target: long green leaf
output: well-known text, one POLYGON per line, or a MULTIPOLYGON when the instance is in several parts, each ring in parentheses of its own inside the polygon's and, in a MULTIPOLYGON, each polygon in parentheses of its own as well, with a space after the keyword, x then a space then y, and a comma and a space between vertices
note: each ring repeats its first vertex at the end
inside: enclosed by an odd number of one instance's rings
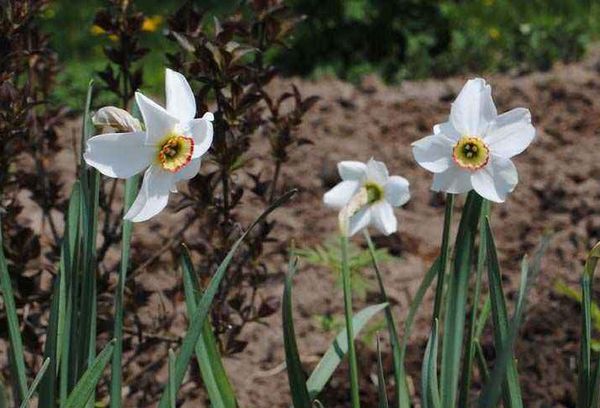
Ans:
POLYGON ((168 378, 169 384, 169 404, 170 408, 176 408, 176 393, 174 380, 175 372, 175 356, 174 352, 171 347, 168 352, 168 364, 169 380, 168 378))
POLYGON ((292 285, 293 277, 297 270, 297 258, 291 254, 285 281, 282 305, 282 320, 284 344, 287 374, 294 408, 311 408, 312 405, 306 385, 306 378, 301 363, 297 346, 293 321, 292 302, 292 285))
POLYGON ((83 408, 93 396, 96 386, 100 379, 104 370, 111 358, 114 346, 114 339, 98 355, 93 362, 83 374, 66 401, 64 408, 83 408))
POLYGON ((380 269, 377 260, 375 247, 366 228, 364 234, 376 275, 382 302, 388 304, 385 310, 385 314, 386 324, 392 348, 392 353, 394 369, 394 376, 395 382, 394 384, 396 405, 401 406, 402 397, 402 385, 406 380, 403 375, 401 359, 400 345, 397 330, 392 311, 382 278, 380 269))
MULTIPOLYGON (((197 343, 195 350, 196 357, 204 384, 208 393, 212 406, 216 408, 235 408, 237 403, 233 389, 229 381, 224 367, 222 361, 211 325, 210 319, 206 318, 201 335, 197 343)), ((197 305, 201 292, 193 271, 194 269, 187 248, 183 245, 181 260, 185 295, 188 317, 195 317, 197 305)))
MULTIPOLYGON (((344 357, 348 349, 348 345, 345 327, 338 334, 317 365, 314 369, 306 383, 311 399, 314 399, 321 392, 344 357)), ((356 313, 353 318, 354 336, 356 337, 372 317, 387 307, 387 303, 369 306, 356 313)))
POLYGON ((406 372, 404 363, 409 339, 412 332, 412 328, 415 320, 416 314, 422 303, 427 290, 431 285, 436 276, 439 276, 440 262, 439 256, 434 262, 423 278, 412 302, 411 303, 404 327, 404 331, 400 351, 400 364, 401 371, 400 378, 404 379, 401 383, 400 391, 401 391, 399 407, 405 408, 410 408, 410 396, 406 379, 406 372))
POLYGON ((593 306, 592 299, 594 274, 600 257, 600 242, 592 249, 588 255, 581 279, 582 329, 582 337, 580 346, 579 365, 578 388, 578 407, 593 408, 598 407, 598 396, 600 383, 596 384, 600 371, 600 359, 597 363, 596 373, 592 374, 592 363, 591 359, 592 351, 592 320, 593 306))
POLYGON ((0 289, 2 293, 8 326, 10 342, 10 351, 11 371, 14 379, 19 401, 25 399, 27 392, 27 381, 23 347, 17 312, 11 280, 4 252, 3 239, 0 230, 0 289))
MULTIPOLYGON (((47 375, 44 376, 40 385, 38 408, 50 408, 55 406, 56 396, 56 385, 58 365, 56 364, 57 348, 58 315, 59 307, 59 290, 60 283, 55 281, 53 289, 52 299, 48 327, 46 337, 46 342, 44 346, 44 359, 50 362, 47 375)), ((60 275, 57 280, 61 279, 60 275)))
MULTIPOLYGON (((509 321, 505 299, 502 287, 502 278, 498 261, 495 244, 490 225, 487 219, 484 225, 485 242, 487 246, 488 261, 488 277, 490 289, 490 295, 492 311, 492 317, 494 324, 494 337, 497 347, 503 346, 507 341, 509 333, 509 321)), ((508 408, 517 408, 522 407, 522 400, 516 364, 512 355, 506 369, 506 378, 502 386, 502 390, 504 405, 508 408)))
POLYGON ((463 408, 469 408, 469 398, 472 376, 473 363, 475 356, 475 347, 477 323, 477 313, 479 308, 482 280, 486 259, 486 238, 485 234, 481 234, 486 218, 489 214, 490 208, 490 204, 488 200, 483 200, 481 213, 479 223, 480 236, 477 257, 475 284, 475 288, 471 305, 471 314, 469 319, 467 332, 468 334, 462 371, 458 405, 463 408))
POLYGON ((46 372, 48 368, 50 363, 50 359, 46 358, 43 363, 38 373, 34 379, 26 395, 25 399, 21 402, 20 408, 26 408, 29 406, 29 402, 36 390, 38 385, 46 372))
POLYGON ((464 326, 466 314, 466 300, 475 237, 483 199, 473 191, 468 195, 460 222, 455 245, 455 251, 454 268, 450 275, 446 305, 446 314, 444 324, 442 351, 441 382, 440 386, 441 393, 442 407, 451 408, 455 407, 461 360, 461 352, 464 341, 464 326))
MULTIPOLYGON (((523 260, 521 266, 521 278, 517 301, 514 313, 509 325, 508 333, 504 342, 500 344, 494 368, 489 377, 489 381, 485 385, 482 391, 478 406, 480 408, 495 408, 498 402, 502 390, 504 390, 503 383, 505 384, 509 375, 508 369, 515 361, 513 357, 513 353, 514 343, 518 333, 526 305, 527 294, 533 280, 538 274, 541 267, 541 261, 549 243, 549 236, 544 236, 537 250, 530 268, 526 256, 523 260)), ((486 234, 488 234, 488 255, 489 263, 488 267, 498 263, 495 251, 495 246, 489 222, 486 225, 486 234)), ((508 381, 518 381, 518 378, 508 378, 508 381)), ((492 310, 494 306, 494 300, 492 300, 492 310)))
POLYGON ((377 338, 377 373, 378 379, 377 383, 378 387, 378 408, 389 408, 388 400, 387 396, 385 380, 383 367, 381 355, 380 342, 379 335, 377 338))
POLYGON ((439 393, 437 366, 438 352, 438 320, 435 318, 433 325, 432 332, 428 341, 425 352, 423 361, 421 381, 422 381, 422 396, 423 408, 439 408, 441 405, 439 393))
POLYGON ((434 303, 433 320, 440 319, 443 301, 445 276, 446 276, 448 268, 448 261, 450 254, 450 236, 454 206, 455 195, 448 193, 446 196, 444 219, 442 235, 442 240, 440 256, 440 268, 438 272, 438 276, 434 303))
MULTIPOLYGON (((174 384, 177 388, 181 385, 198 340, 201 334, 203 326, 214 297, 216 294, 220 283, 224 276, 228 266, 237 250, 250 231, 274 210, 285 203, 295 195, 296 189, 288 192, 273 202, 250 226, 234 244, 225 258, 217 269, 206 290, 199 302, 195 318, 191 319, 191 324, 184 338, 179 352, 176 359, 174 384)), ((167 385, 161 397, 159 408, 168 408, 168 398, 170 385, 167 385)))
MULTIPOLYGON (((123 301, 126 278, 129 266, 129 262, 133 223, 123 219, 122 226, 121 259, 117 286, 115 290, 115 312, 113 332, 113 336, 115 339, 115 348, 113 354, 111 365, 110 400, 110 404, 111 408, 120 408, 122 396, 122 357, 123 325, 123 301)), ((123 210, 125 214, 135 199, 137 193, 140 176, 135 176, 125 181, 125 188, 123 210)))
POLYGON ((341 264, 343 288, 344 310, 347 340, 348 342, 349 374, 351 397, 351 404, 352 408, 360 408, 360 394, 358 378, 358 368, 356 352, 354 342, 353 325, 352 318, 353 314, 351 281, 348 256, 348 236, 342 234, 341 241, 341 264))

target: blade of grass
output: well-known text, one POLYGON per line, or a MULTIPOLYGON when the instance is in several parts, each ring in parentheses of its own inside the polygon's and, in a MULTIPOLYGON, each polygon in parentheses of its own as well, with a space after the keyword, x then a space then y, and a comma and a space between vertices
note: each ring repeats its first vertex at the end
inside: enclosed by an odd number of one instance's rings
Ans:
MULTIPOLYGON (((479 307, 482 281, 483 271, 485 266, 486 256, 486 235, 480 233, 476 267, 475 288, 472 302, 470 318, 468 322, 466 351, 462 370, 460 391, 459 394, 459 406, 465 408, 469 408, 469 394, 471 386, 473 363, 475 352, 475 348, 477 317, 477 312, 479 307)), ((479 223, 479 231, 483 231, 484 223, 490 211, 490 204, 488 200, 483 200, 481 213, 479 223)))
MULTIPOLYGON (((111 365, 110 398, 110 404, 111 408, 121 408, 122 376, 122 352, 123 330, 123 299, 126 279, 129 266, 129 262, 133 223, 123 219, 122 224, 121 258, 118 281, 115 296, 115 310, 113 332, 113 336, 115 339, 115 347, 113 353, 111 365)), ((125 186, 123 210, 125 214, 135 199, 137 193, 139 181, 139 176, 135 176, 125 181, 125 186)))
POLYGON ((385 380, 382 362, 380 346, 380 340, 378 335, 377 338, 377 364, 378 386, 378 408, 388 408, 389 406, 387 396, 385 380))
MULTIPOLYGON (((486 219, 484 223, 484 228, 483 232, 487 247, 488 261, 488 275, 494 332, 495 344, 499 347, 504 346, 507 342, 510 329, 506 303, 502 287, 502 278, 499 264, 497 256, 496 248, 489 221, 486 219)), ((507 408, 517 408, 522 407, 522 399, 517 370, 514 358, 511 356, 506 368, 506 377, 502 385, 502 392, 504 404, 507 408)))
POLYGON ((311 401, 306 384, 306 380, 300 359, 296 341, 296 336, 293 323, 292 300, 292 293, 293 277, 297 270, 297 258, 291 253, 286 276, 283 295, 282 306, 282 320, 284 343, 286 366, 291 396, 294 408, 311 408, 311 401))
POLYGON ((95 390, 95 388, 101 377, 104 370, 111 358, 114 346, 114 340, 112 340, 98 355, 93 362, 83 374, 66 401, 64 408, 80 408, 86 405, 93 395, 95 390))
POLYGON ((175 382, 175 356, 174 352, 171 347, 168 352, 168 356, 169 386, 169 397, 170 405, 169 403, 170 408, 176 408, 176 390, 174 380, 175 382))
POLYGON ((387 303, 388 305, 385 310, 385 317, 392 350, 395 384, 394 383, 395 398, 397 406, 402 406, 401 392, 402 383, 406 381, 402 375, 400 345, 392 310, 385 288, 377 260, 375 247, 366 228, 364 231, 364 236, 368 247, 372 262, 376 275, 382 303, 387 303))
POLYGON ((0 289, 2 294, 8 327, 10 343, 10 351, 11 373, 18 397, 18 401, 22 401, 26 396, 27 392, 27 381, 23 347, 17 312, 12 285, 7 263, 4 252, 3 239, 0 230, 0 289))
POLYGON ((38 385, 42 379, 48 368, 50 363, 50 359, 46 358, 43 363, 38 373, 34 379, 25 397, 20 406, 20 408, 26 408, 29 406, 29 402, 36 390, 38 385))
MULTIPOLYGON (((297 190, 291 190, 283 195, 272 203, 249 227, 234 244, 218 268, 199 302, 195 318, 191 319, 190 325, 183 341, 176 359, 175 370, 175 387, 177 388, 181 385, 197 342, 201 334, 202 329, 213 299, 224 276, 227 268, 238 248, 249 233, 258 224, 273 211, 288 201, 295 195, 297 190)), ((168 396, 170 383, 163 392, 160 402, 159 408, 168 408, 168 396)))
POLYGON ((435 318, 433 325, 432 332, 428 340, 424 356, 421 379, 422 381, 422 398, 423 408, 439 408, 441 405, 439 392, 437 367, 438 351, 438 320, 435 318))
MULTIPOLYGON (((237 407, 237 402, 232 388, 224 368, 218 349, 209 318, 206 318, 201 335, 195 348, 196 357, 204 384, 209 396, 211 403, 214 407, 233 408, 237 407)), ((195 316, 197 305, 201 292, 193 271, 194 270, 188 250, 183 245, 181 259, 186 305, 189 319, 195 316)))
POLYGON ((358 369, 356 353, 354 342, 352 315, 352 291, 348 255, 348 237, 345 235, 341 235, 341 263, 343 287, 344 308, 344 312, 348 345, 349 367, 350 365, 349 375, 351 394, 351 404, 352 408, 360 408, 360 402, 358 376, 358 369))
MULTIPOLYGON (((314 399, 322 390, 331 377, 333 373, 344 357, 348 349, 347 335, 344 327, 338 334, 311 374, 306 383, 311 399, 314 399)), ((373 305, 365 308, 355 314, 353 318, 354 336, 357 337, 360 332, 373 316, 386 308, 387 303, 373 305)))
POLYGON ((441 395, 442 407, 451 408, 455 407, 461 359, 461 352, 464 341, 464 326, 466 314, 466 299, 475 237, 482 204, 482 198, 471 190, 467 198, 459 226, 455 246, 454 269, 450 275, 448 286, 448 293, 446 301, 446 313, 444 325, 442 348, 441 383, 441 395))

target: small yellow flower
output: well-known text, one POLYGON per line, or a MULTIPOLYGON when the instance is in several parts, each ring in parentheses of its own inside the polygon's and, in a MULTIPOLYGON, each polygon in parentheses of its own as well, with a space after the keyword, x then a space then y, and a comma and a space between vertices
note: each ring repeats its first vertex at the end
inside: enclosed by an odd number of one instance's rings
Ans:
POLYGON ((142 29, 142 31, 151 32, 152 32, 156 31, 159 27, 163 20, 162 16, 158 15, 155 15, 150 17, 146 17, 143 22, 142 29))
POLYGON ((497 40, 500 38, 501 34, 499 30, 497 28, 493 27, 488 30, 488 33, 491 39, 496 40, 497 40))
POLYGON ((90 30, 91 34, 98 36, 104 34, 105 34, 106 31, 104 29, 97 25, 93 25, 90 30))
POLYGON ((118 41, 118 36, 114 34, 109 35, 108 37, 111 41, 116 42, 118 41))

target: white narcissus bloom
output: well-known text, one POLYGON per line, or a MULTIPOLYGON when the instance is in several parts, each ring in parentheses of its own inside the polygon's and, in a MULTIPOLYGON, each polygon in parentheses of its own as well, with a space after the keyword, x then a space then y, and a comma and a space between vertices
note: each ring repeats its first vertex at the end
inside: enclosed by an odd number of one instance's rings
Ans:
POLYGON ((456 194, 468 192, 473 189, 484 198, 496 202, 504 202, 508 194, 513 191, 518 181, 518 172, 510 159, 525 150, 535 137, 535 129, 531 123, 531 116, 529 110, 524 108, 516 108, 498 116, 491 94, 491 88, 481 77, 467 82, 452 105, 449 121, 435 126, 433 135, 428 136, 413 143, 413 154, 419 165, 434 173, 432 190, 456 194))
POLYGON ((341 232, 347 236, 351 236, 370 225, 374 227, 383 234, 388 235, 397 231, 397 220, 394 214, 393 207, 400 207, 410 199, 409 183, 405 178, 398 176, 390 176, 384 163, 370 159, 366 164, 358 161, 343 161, 338 164, 338 172, 343 180, 324 195, 324 203, 329 207, 341 210, 339 215, 341 232))
POLYGON ((124 218, 135 222, 144 221, 159 213, 167 205, 170 192, 176 192, 176 182, 194 177, 199 172, 202 156, 208 151, 213 139, 213 114, 207 111, 202 118, 196 118, 196 105, 194 95, 186 79, 177 72, 166 69, 166 110, 142 94, 137 92, 135 97, 145 125, 145 131, 102 134, 89 139, 84 157, 86 163, 108 177, 127 179, 145 170, 143 181, 137 197, 124 218))

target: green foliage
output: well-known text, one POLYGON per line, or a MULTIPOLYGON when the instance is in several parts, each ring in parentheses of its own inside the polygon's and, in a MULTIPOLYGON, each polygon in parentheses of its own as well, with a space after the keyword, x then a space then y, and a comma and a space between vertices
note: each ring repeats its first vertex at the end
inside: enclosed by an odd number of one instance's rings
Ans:
MULTIPOLYGON (((342 284, 340 246, 338 240, 328 240, 322 245, 317 245, 311 248, 296 249, 296 255, 310 264, 328 268, 336 275, 336 285, 340 287, 342 284)), ((372 263, 371 255, 368 249, 363 249, 350 242, 348 249, 349 261, 349 267, 354 295, 361 299, 365 299, 368 292, 374 289, 373 283, 364 274, 365 269, 370 267, 372 263)), ((395 258, 385 249, 376 249, 374 255, 379 263, 384 263, 390 261, 395 258)))
POLYGON ((407 0, 388 1, 382 0, 339 0, 324 2, 316 0, 291 0, 292 6, 308 17, 288 51, 277 56, 290 72, 301 75, 331 73, 350 80, 356 80, 366 73, 374 72, 391 81, 409 78, 422 78, 430 76, 442 76, 475 71, 504 71, 514 68, 521 70, 548 69, 556 61, 573 61, 582 56, 587 46, 599 33, 598 19, 600 8, 596 2, 555 0, 514 1, 508 0, 467 0, 463 1, 407 0))

